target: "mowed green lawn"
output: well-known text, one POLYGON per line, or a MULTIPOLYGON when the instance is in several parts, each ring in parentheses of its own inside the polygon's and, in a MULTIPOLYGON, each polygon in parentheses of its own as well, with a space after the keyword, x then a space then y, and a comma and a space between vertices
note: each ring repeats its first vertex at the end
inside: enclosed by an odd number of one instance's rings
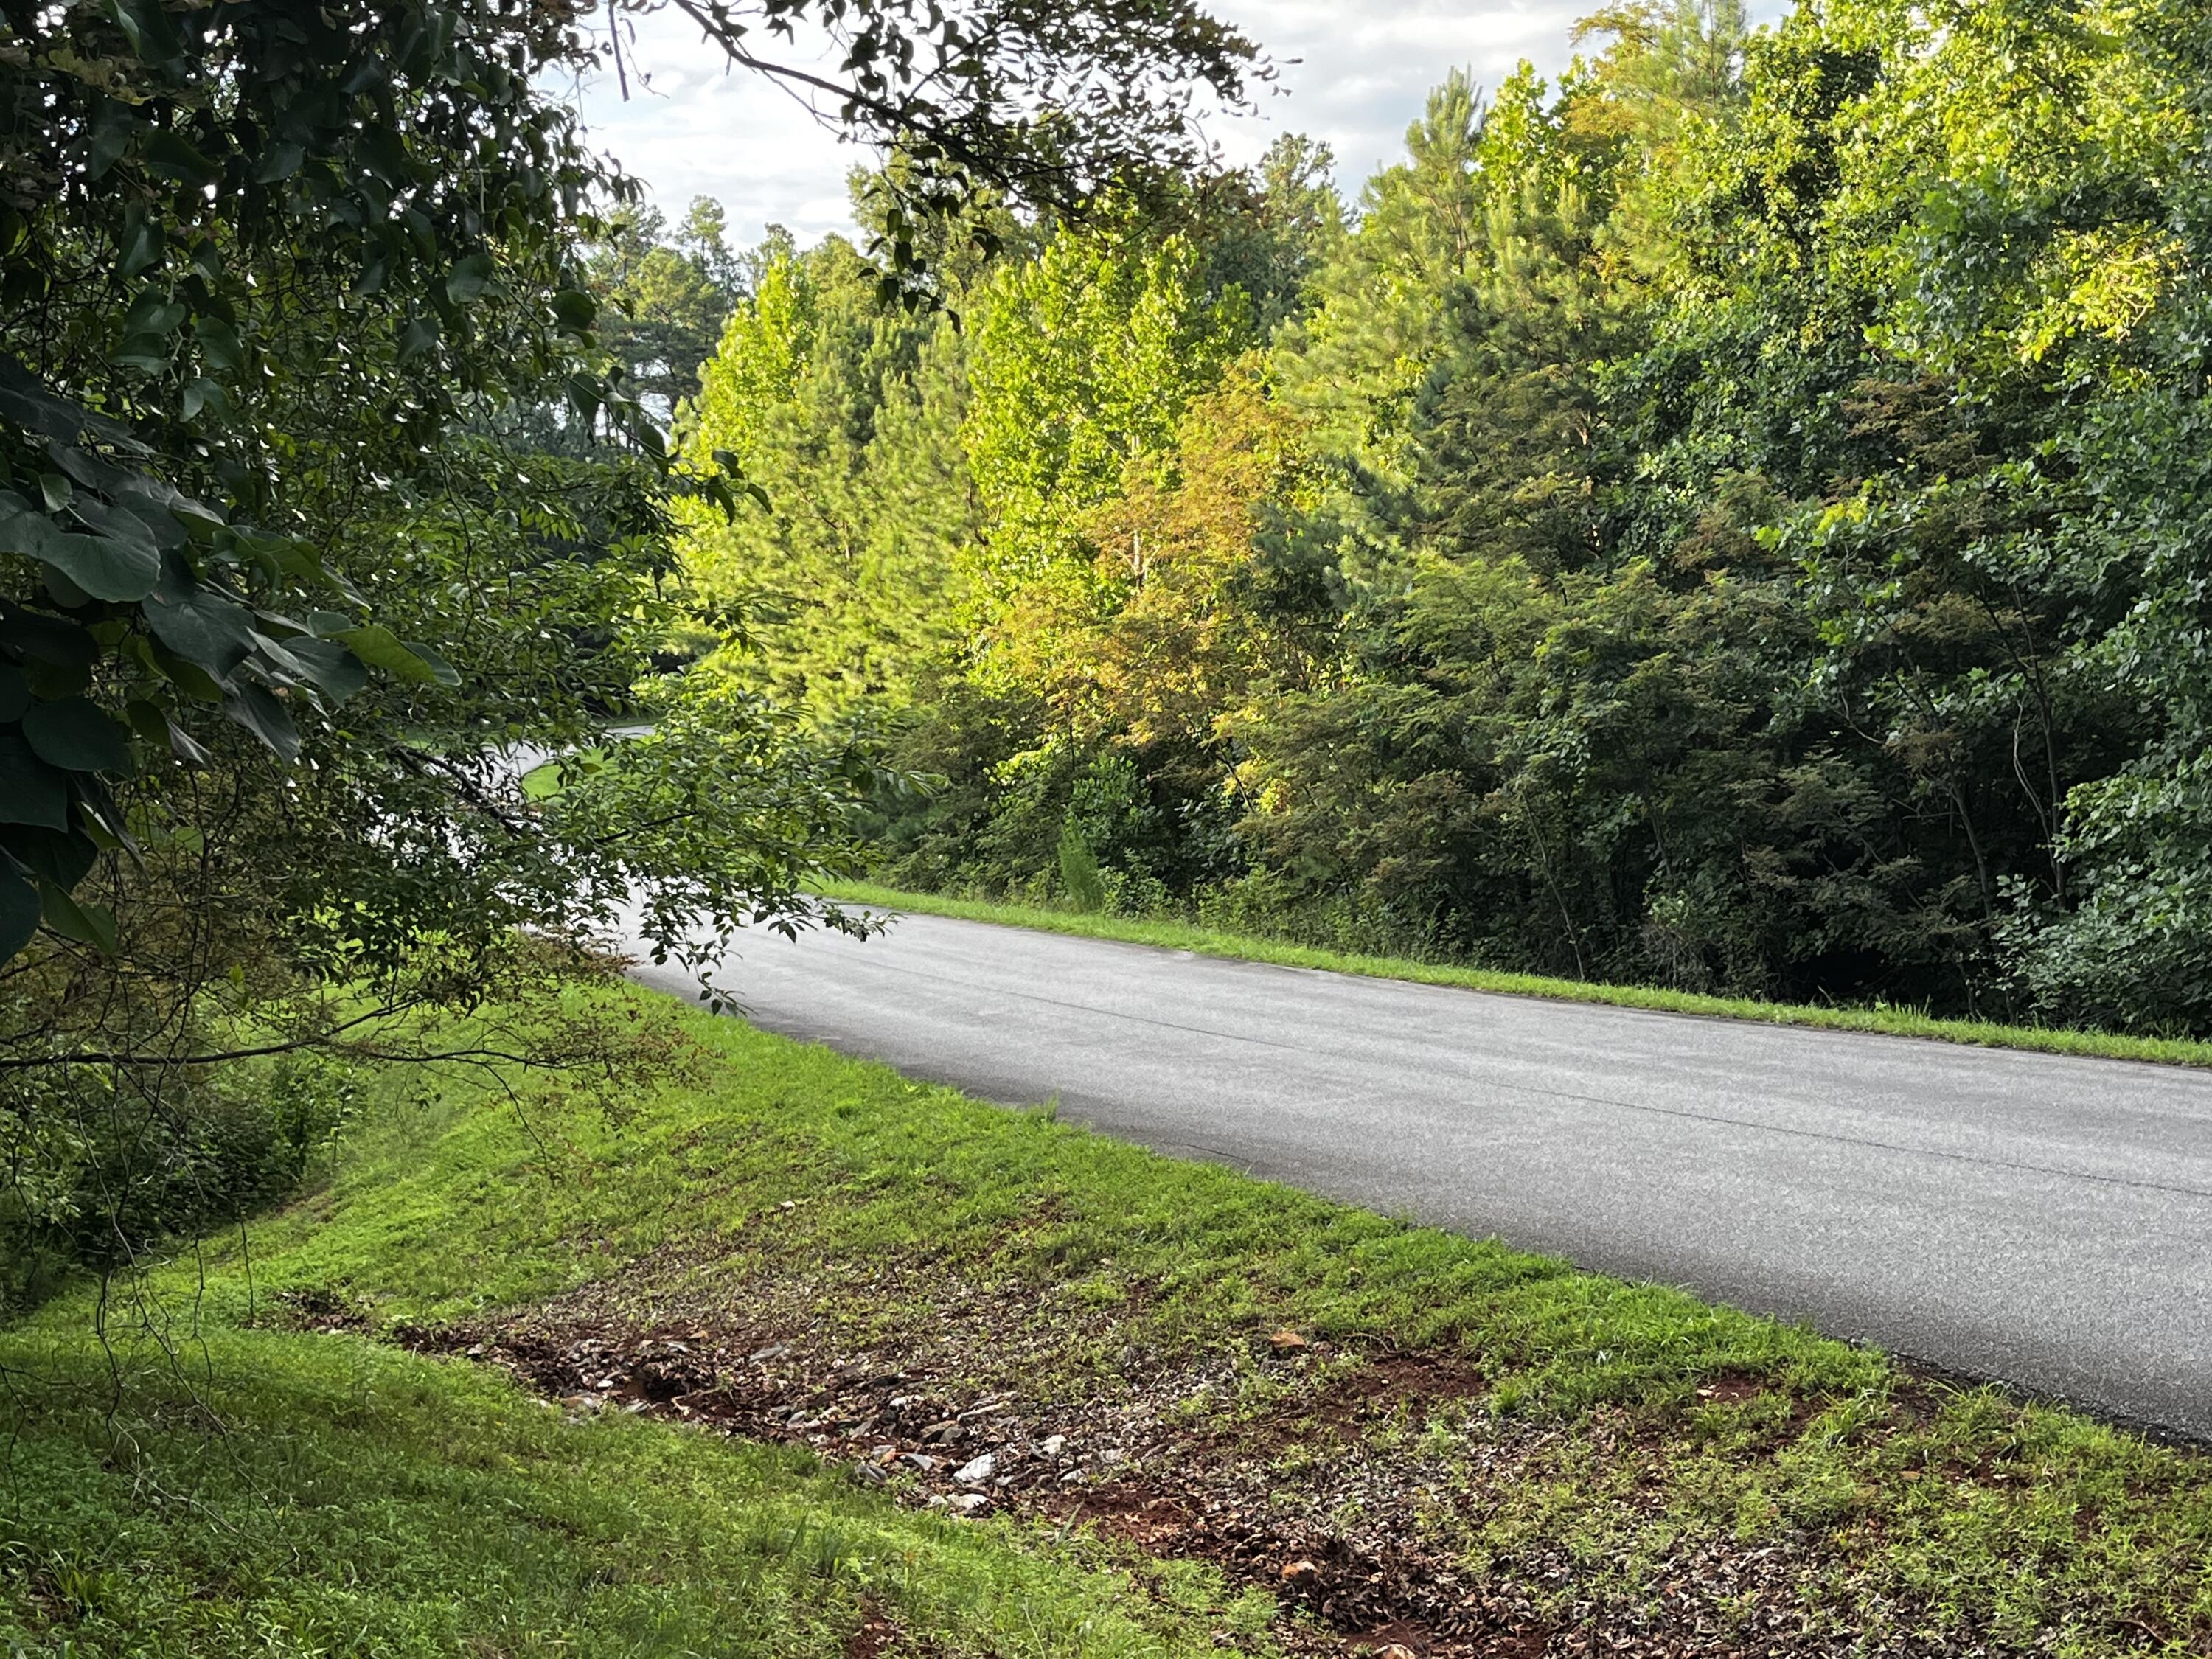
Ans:
POLYGON ((1261 1418, 1285 1498, 1329 1458, 1419 1461, 1419 1526, 1470 1577, 1522 1596, 1559 1634, 1625 1626, 1679 1590, 1685 1563, 1784 1555, 1798 1565, 1756 1606, 1762 1641, 2070 1654, 2204 1652, 2212 1632, 2212 1463, 2062 1411, 1914 1377, 1881 1356, 1762 1320, 1151 1153, 705 1016, 640 991, 589 992, 596 1013, 635 1021, 642 1076, 520 1085, 389 1075, 331 1185, 235 1237, 189 1249, 105 1310, 105 1345, 79 1295, 4 1333, 8 1502, 0 1529, 0 1637, 21 1654, 812 1655, 866 1651, 863 1623, 897 1632, 889 1652, 1020 1656, 1343 1650, 1322 1625, 1261 1584, 1033 1515, 957 1520, 858 1485, 833 1461, 618 1412, 587 1413, 533 1400, 483 1364, 401 1352, 392 1335, 489 1321, 592 1285, 634 1279, 641 1327, 672 1305, 724 1307, 737 1323, 787 1316, 855 1350, 950 1325, 949 1307, 1011 1310, 1030 1335, 1016 1389, 1045 1398, 1118 1400, 1137 1376, 1212 1375, 1171 1419, 1210 1445, 1261 1418), (1325 1415, 1332 1390, 1405 1353, 1448 1358, 1456 1394, 1352 1429, 1325 1415), (1270 1334, 1288 1327, 1315 1345, 1313 1362, 1267 1358, 1270 1334))

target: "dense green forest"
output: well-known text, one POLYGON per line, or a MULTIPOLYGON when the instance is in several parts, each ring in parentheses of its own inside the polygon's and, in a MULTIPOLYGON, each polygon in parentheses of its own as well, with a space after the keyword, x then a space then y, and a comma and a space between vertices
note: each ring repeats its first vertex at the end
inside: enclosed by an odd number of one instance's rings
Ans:
MULTIPOLYGON (((678 423, 688 454, 734 458, 769 501, 730 519, 688 507, 687 565, 740 630, 712 659, 734 678, 869 744, 927 787, 878 799, 878 872, 898 884, 1197 915, 1243 929, 1557 973, 1795 998, 1903 1001, 1989 1018, 2212 1030, 2212 456, 2204 261, 2212 249, 2212 22, 2195 3, 1809 0, 1783 24, 1754 31, 1730 0, 1601 11, 1556 83, 1522 70, 1492 90, 1451 75, 1407 131, 1405 155, 1342 200, 1319 147, 1286 137, 1247 173, 1070 216, 969 210, 981 239, 943 235, 941 311, 886 306, 871 263, 843 239, 756 249, 717 351, 678 423)), ((865 221, 883 176, 856 181, 865 221)))

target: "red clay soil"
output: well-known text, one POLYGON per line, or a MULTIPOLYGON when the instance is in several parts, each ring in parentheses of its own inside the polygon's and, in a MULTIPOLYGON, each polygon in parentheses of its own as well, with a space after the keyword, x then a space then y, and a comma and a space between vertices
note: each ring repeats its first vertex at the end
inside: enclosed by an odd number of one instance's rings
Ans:
MULTIPOLYGON (((1589 1563, 1560 1545, 1471 1564, 1467 1546, 1496 1497, 1540 1475, 1571 1434, 1577 1455, 1630 1472, 1656 1459, 1646 1422, 1600 1407, 1570 1428, 1498 1419, 1476 1407, 1487 1390, 1478 1369, 1456 1353, 1378 1351, 1356 1355, 1281 1333, 1229 1337, 1211 1353, 1163 1358, 1126 1348, 1094 1386, 1034 1385, 1070 1329, 1038 1337, 1034 1307, 972 1287, 948 1291, 925 1330, 860 1342, 800 1317, 780 1295, 641 1289, 636 1278, 601 1283, 510 1320, 398 1334, 410 1346, 495 1363, 575 1414, 623 1408, 758 1440, 804 1445, 904 1503, 970 1516, 1000 1513, 1093 1531, 1153 1557, 1205 1560, 1235 1586, 1258 1586, 1278 1599, 1275 1638, 1294 1655, 1389 1654, 1389 1659, 1839 1659, 1870 1651, 1851 1632, 1814 1627, 1800 1592, 1826 1562, 1812 1532, 1759 1547, 1702 1535, 1644 1571, 1633 1599, 1588 1583, 1589 1563), (1451 1462, 1418 1445, 1430 1423, 1451 1429, 1451 1462)), ((1881 1654, 1958 1659, 2007 1651, 1991 1644, 1887 1640, 1881 1654)), ((903 1653, 895 1630, 864 1625, 849 1654, 903 1653)), ((1727 1377, 1708 1385, 1708 1401, 1726 1404, 1755 1398, 1756 1379, 1727 1377)))

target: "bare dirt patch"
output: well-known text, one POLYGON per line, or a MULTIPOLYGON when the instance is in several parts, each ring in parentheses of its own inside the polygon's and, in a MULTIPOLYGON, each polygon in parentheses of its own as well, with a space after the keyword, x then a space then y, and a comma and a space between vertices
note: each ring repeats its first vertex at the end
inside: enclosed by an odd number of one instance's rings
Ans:
MULTIPOLYGON (((1998 1644, 1917 1638, 1905 1615, 1877 1638, 1822 1616, 1803 1591, 1838 1564, 1818 1522, 1743 1542, 1727 1528, 1688 1532, 1631 1570, 1601 1543, 1520 1528, 1502 1548, 1483 1544, 1489 1521, 1565 1477, 1602 1486, 1616 1516, 1662 1502, 1664 1458, 1680 1454, 1647 1414, 1599 1406, 1569 1423, 1496 1416, 1478 1359, 1443 1349, 1349 1352, 1314 1337, 1265 1328, 1226 1333, 1200 1350, 1155 1351, 1126 1308, 1073 1304, 1027 1281, 973 1282, 921 1264, 870 1264, 859 1285, 791 1272, 725 1282, 698 1261, 653 1261, 511 1319, 399 1334, 410 1346, 497 1363, 574 1414, 624 1409, 810 1449, 903 1503, 969 1517, 1001 1514, 1111 1539, 1152 1557, 1201 1560, 1277 1599, 1276 1639, 1295 1655, 1369 1653, 1393 1659, 1668 1659, 1978 1656, 2021 1651, 1998 1644)), ((1690 1410, 1758 1411, 1770 1383, 1726 1375, 1703 1384, 1690 1410)), ((1815 1406, 1776 1392, 1772 1412, 1795 1431, 1815 1406)), ((863 1632, 859 1653, 898 1653, 896 1632, 863 1632)))
POLYGON ((886 1656, 913 1650, 904 1647, 904 1632, 872 1604, 864 1607, 861 1623, 843 1647, 843 1659, 881 1659, 886 1656))

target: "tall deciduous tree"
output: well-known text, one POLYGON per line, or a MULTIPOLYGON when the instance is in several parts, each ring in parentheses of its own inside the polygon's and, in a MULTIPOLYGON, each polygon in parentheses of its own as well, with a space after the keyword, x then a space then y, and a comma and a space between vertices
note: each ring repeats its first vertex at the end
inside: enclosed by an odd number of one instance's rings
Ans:
MULTIPOLYGON (((76 0, 0 6, 0 1120, 34 1127, 58 1103, 139 1098, 161 1120, 228 1053, 362 1040, 394 1014, 477 1004, 639 909, 655 951, 700 960, 737 927, 842 920, 804 895, 809 877, 853 866, 852 817, 874 774, 744 687, 659 680, 657 654, 678 623, 672 505, 687 496, 734 512, 744 484, 714 461, 672 461, 660 429, 730 285, 710 216, 695 216, 673 255, 648 243, 627 180, 589 149, 554 86, 625 64, 630 24, 660 0, 617 0, 606 10, 463 0, 331 8, 286 0, 76 0), (543 754, 564 755, 557 793, 525 789, 519 774, 543 754)), ((937 282, 928 222, 988 188, 1033 211, 1073 211, 1086 194, 1204 161, 1187 109, 1195 84, 1235 101, 1254 65, 1249 46, 1181 0, 1083 0, 1046 5, 676 2, 714 51, 817 100, 822 116, 906 164, 878 216, 881 287, 917 298, 937 282), (827 74, 784 60, 793 24, 811 17, 842 50, 827 74)))

